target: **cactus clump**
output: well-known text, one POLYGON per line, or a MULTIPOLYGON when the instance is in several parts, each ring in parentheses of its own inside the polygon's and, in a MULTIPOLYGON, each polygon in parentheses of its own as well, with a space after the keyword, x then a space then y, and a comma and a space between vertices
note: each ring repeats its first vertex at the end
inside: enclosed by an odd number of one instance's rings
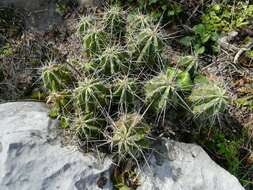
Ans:
POLYGON ((89 30, 83 38, 83 44, 84 46, 88 57, 95 56, 99 55, 105 48, 108 42, 108 37, 106 32, 105 32, 101 29, 91 28, 93 29, 89 30))
POLYGON ((195 80, 195 85, 190 96, 189 95, 189 99, 193 104, 193 112, 197 118, 199 116, 205 116, 214 119, 219 115, 224 112, 229 102, 229 98, 227 94, 226 95, 226 90, 222 88, 216 84, 210 81, 209 81, 205 78, 201 77, 197 77, 195 80))
POLYGON ((134 114, 123 114, 119 119, 119 120, 114 123, 112 139, 112 144, 113 148, 116 148, 116 154, 121 158, 127 157, 128 156, 132 157, 137 158, 140 156, 143 156, 143 150, 149 147, 149 142, 148 144, 147 136, 150 130, 150 126, 143 122, 143 117, 136 113, 132 113, 134 114))
POLYGON ((162 73, 148 81, 145 86, 146 103, 147 102, 152 103, 153 106, 157 112, 165 111, 169 104, 170 105, 176 105, 180 103, 181 102, 182 104, 183 97, 183 93, 190 90, 192 85, 192 82, 189 73, 184 71, 169 67, 166 73, 162 73))
POLYGON ((125 14, 121 7, 114 5, 116 6, 113 6, 105 12, 105 13, 104 17, 103 22, 105 26, 105 31, 106 31, 112 35, 121 36, 123 36, 125 31, 125 27, 126 23, 125 14))
POLYGON ((134 106, 133 105, 137 96, 137 90, 136 79, 130 78, 126 76, 118 78, 114 82, 114 87, 113 96, 116 101, 120 106, 120 108, 126 108, 127 110, 128 105, 134 106))
POLYGON ((120 71, 123 71, 128 69, 126 65, 127 53, 119 46, 110 46, 112 47, 107 47, 98 57, 98 64, 97 64, 101 69, 106 75, 112 75, 120 71))
POLYGON ((140 13, 136 14, 130 14, 127 19, 128 25, 128 33, 129 31, 133 32, 137 32, 141 30, 146 28, 150 28, 154 26, 153 20, 151 16, 142 14, 140 13))
POLYGON ((67 87, 67 83, 70 81, 71 77, 70 73, 71 73, 67 68, 66 66, 57 64, 51 64, 49 65, 44 67, 42 71, 42 76, 43 82, 45 87, 51 91, 58 91, 63 89, 67 87))
POLYGON ((85 113, 88 113, 96 111, 100 109, 106 102, 108 91, 104 84, 98 80, 97 79, 89 78, 85 78, 83 81, 79 82, 78 86, 74 91, 74 99, 77 106, 77 108, 78 108, 85 113))
POLYGON ((88 113, 81 115, 75 119, 74 125, 77 136, 82 140, 88 141, 92 141, 100 139, 103 135, 104 125, 105 127, 105 121, 101 118, 97 116, 93 113, 88 113))
POLYGON ((94 23, 94 18, 92 16, 88 15, 89 16, 83 16, 81 17, 79 22, 77 26, 77 30, 79 34, 80 35, 82 36, 86 35, 89 30, 93 27, 94 23))
POLYGON ((158 28, 144 28, 146 29, 141 29, 141 31, 130 40, 130 47, 134 47, 133 51, 133 55, 135 58, 137 63, 155 64, 156 63, 161 59, 161 54, 164 48, 164 44, 165 40, 164 37, 158 28))

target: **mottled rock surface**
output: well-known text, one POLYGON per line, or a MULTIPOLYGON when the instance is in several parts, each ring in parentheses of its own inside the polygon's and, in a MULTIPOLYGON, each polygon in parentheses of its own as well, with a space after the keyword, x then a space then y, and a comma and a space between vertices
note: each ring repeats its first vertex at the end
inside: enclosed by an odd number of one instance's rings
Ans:
POLYGON ((111 189, 111 184, 109 180, 109 169, 112 162, 108 159, 98 159, 94 156, 90 154, 83 154, 71 146, 65 148, 61 144, 61 140, 57 134, 57 124, 47 116, 48 110, 42 103, 35 103, 21 102, 19 103, 9 103, 0 105, 0 116, 1 120, 0 125, 0 189, 3 190, 87 190, 99 190, 97 183, 104 189, 111 189))
MULTIPOLYGON (((109 158, 98 158, 91 154, 83 154, 76 150, 75 146, 63 146, 61 143, 61 136, 57 127, 57 123, 47 117, 48 111, 44 104, 28 102, 17 102, 13 103, 0 104, 0 189, 3 190, 99 190, 112 190, 112 183, 110 179, 111 166, 112 164, 109 158)), ((169 140, 165 140, 158 144, 155 149, 159 154, 151 156, 148 167, 143 168, 140 174, 141 185, 138 190, 244 190, 236 178, 212 161, 206 153, 197 145, 181 143, 169 140)))
POLYGON ((149 167, 144 168, 143 172, 141 174, 141 180, 144 185, 137 189, 140 190, 244 190, 244 189, 236 178, 219 166, 213 161, 210 158, 202 148, 196 145, 192 144, 186 144, 168 140, 165 140, 155 147, 156 151, 161 152, 157 155, 152 157, 149 164, 149 167))

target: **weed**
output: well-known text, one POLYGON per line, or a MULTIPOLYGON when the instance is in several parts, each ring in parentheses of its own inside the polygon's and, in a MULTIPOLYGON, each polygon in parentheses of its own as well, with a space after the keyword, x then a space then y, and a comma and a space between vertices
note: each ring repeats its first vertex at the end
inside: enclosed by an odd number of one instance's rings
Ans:
POLYGON ((13 54, 13 50, 10 44, 8 43, 7 43, 2 47, 0 49, 0 58, 3 57, 11 56, 13 54))
POLYGON ((222 5, 223 4, 215 4, 211 6, 207 9, 202 17, 201 22, 193 27, 193 31, 194 35, 190 36, 183 37, 180 41, 182 44, 188 47, 192 46, 196 54, 203 54, 204 52, 211 51, 215 53, 219 52, 219 46, 217 42, 219 37, 223 32, 227 32, 246 25, 249 24, 248 20, 253 14, 253 6, 246 3, 239 2, 234 6, 230 6, 226 4, 222 5))

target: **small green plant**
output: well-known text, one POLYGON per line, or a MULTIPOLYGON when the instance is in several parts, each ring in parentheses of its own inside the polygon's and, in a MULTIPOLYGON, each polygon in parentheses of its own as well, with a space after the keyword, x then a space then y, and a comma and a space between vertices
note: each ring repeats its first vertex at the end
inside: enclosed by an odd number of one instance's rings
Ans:
POLYGON ((105 31, 106 31, 112 35, 112 36, 116 35, 117 36, 123 36, 125 31, 125 13, 122 8, 116 5, 113 5, 115 6, 111 6, 105 13, 104 18, 105 31))
POLYGON ((190 36, 183 37, 180 41, 184 46, 190 47, 192 46, 196 54, 202 54, 209 51, 215 53, 219 52, 219 48, 218 41, 219 37, 223 32, 227 32, 246 25, 250 23, 249 21, 253 14, 253 6, 246 3, 239 2, 235 5, 231 6, 227 4, 214 4, 209 7, 205 12, 201 19, 201 23, 198 24, 193 27, 193 31, 194 35, 190 36))
POLYGON ((172 68, 169 67, 166 72, 167 73, 162 73, 152 79, 146 83, 145 88, 146 103, 147 102, 152 103, 153 106, 157 112, 167 111, 166 110, 166 108, 170 105, 176 105, 181 104, 186 107, 186 103, 183 99, 183 93, 191 90, 192 84, 191 78, 189 73, 178 69, 172 68))
POLYGON ((66 66, 58 64, 53 64, 51 63, 47 66, 43 67, 42 72, 42 76, 43 82, 45 87, 51 91, 58 91, 63 89, 66 88, 71 78, 71 73, 66 66))
POLYGON ((11 56, 13 54, 13 50, 10 44, 8 43, 7 43, 2 47, 0 49, 0 58, 3 57, 11 56))
POLYGON ((180 3, 175 2, 177 1, 172 1, 168 2, 167 0, 129 0, 125 1, 121 0, 111 0, 112 4, 113 3, 124 5, 128 5, 130 8, 135 9, 142 11, 151 15, 155 21, 159 21, 162 17, 163 22, 170 22, 176 18, 183 10, 180 3))
POLYGON ((112 75, 120 71, 127 70, 128 70, 128 67, 125 65, 128 54, 124 51, 122 47, 118 46, 109 46, 98 56, 97 65, 106 75, 112 75))
POLYGON ((189 98, 193 105, 193 113, 194 113, 196 117, 203 116, 213 121, 221 114, 225 111, 229 102, 229 98, 225 90, 214 83, 209 81, 201 76, 202 77, 196 77, 195 81, 195 85, 189 98))
POLYGON ((213 132, 213 136, 212 140, 209 144, 209 148, 214 151, 221 157, 224 159, 224 163, 230 172, 234 175, 238 175, 239 173, 241 163, 240 154, 240 148, 242 141, 242 139, 238 139, 238 137, 229 137, 229 138, 221 131, 216 130, 218 129, 213 129, 212 132, 213 132))
POLYGON ((252 110, 253 110, 253 94, 248 94, 250 95, 244 95, 246 96, 237 99, 236 102, 239 106, 246 107, 247 107, 252 110))
POLYGON ((102 30, 103 29, 98 29, 94 26, 93 28, 89 30, 83 38, 83 44, 85 48, 87 55, 90 57, 99 55, 105 48, 108 42, 108 37, 107 33, 102 30))
POLYGON ((248 57, 253 59, 253 50, 249 50, 247 51, 246 52, 246 56, 248 56, 248 57))
POLYGON ((108 93, 108 91, 104 84, 98 80, 97 79, 89 78, 85 78, 84 80, 79 82, 78 85, 78 86, 74 91, 74 100, 77 106, 77 108, 85 113, 88 113, 100 110, 101 109, 103 105, 105 105, 108 93))
POLYGON ((149 142, 147 138, 147 136, 150 130, 150 126, 145 123, 142 116, 136 113, 132 113, 134 114, 123 114, 113 125, 113 132, 111 141, 112 145, 113 148, 116 149, 116 153, 119 160, 126 158, 130 156, 130 158, 137 159, 141 156, 144 156, 144 150, 148 148, 149 146, 149 142))
POLYGON ((86 35, 89 30, 94 26, 94 18, 92 16, 88 15, 89 16, 84 16, 80 17, 80 20, 77 26, 77 30, 80 35, 82 36, 86 35))

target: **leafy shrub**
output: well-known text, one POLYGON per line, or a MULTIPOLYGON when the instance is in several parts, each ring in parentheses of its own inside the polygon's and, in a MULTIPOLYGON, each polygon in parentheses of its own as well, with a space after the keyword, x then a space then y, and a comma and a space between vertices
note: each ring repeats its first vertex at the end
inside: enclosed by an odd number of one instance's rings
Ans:
POLYGON ((193 46, 194 51, 198 54, 202 54, 205 52, 210 51, 215 53, 219 52, 219 47, 217 42, 219 37, 223 32, 227 32, 246 25, 250 24, 249 20, 252 18, 253 12, 253 5, 249 5, 246 3, 239 2, 235 5, 231 6, 227 4, 214 4, 209 7, 205 12, 201 19, 201 23, 198 24, 193 27, 193 34, 195 35, 183 37, 180 41, 182 44, 188 47, 193 46))
POLYGON ((113 3, 124 5, 129 5, 139 10, 147 13, 151 15, 155 20, 155 21, 159 21, 161 18, 162 17, 165 22, 167 22, 173 19, 179 15, 183 10, 182 9, 181 4, 174 1, 169 2, 165 0, 129 0, 125 1, 121 0, 111 0, 112 4, 113 3))

